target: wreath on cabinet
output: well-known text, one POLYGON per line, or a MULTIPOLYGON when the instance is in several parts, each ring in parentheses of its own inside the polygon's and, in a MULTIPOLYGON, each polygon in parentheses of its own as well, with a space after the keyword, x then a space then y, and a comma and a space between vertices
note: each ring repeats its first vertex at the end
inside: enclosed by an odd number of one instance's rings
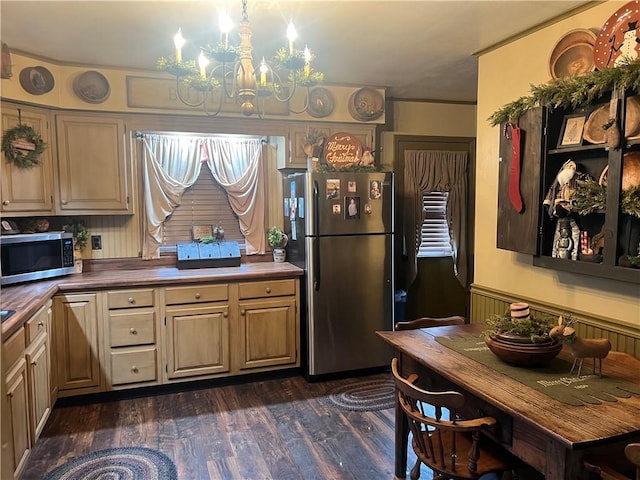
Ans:
POLYGON ((4 133, 2 141, 2 150, 9 161, 14 163, 19 168, 24 169, 28 169, 38 165, 40 156, 46 147, 46 144, 38 132, 29 125, 20 124, 4 133))

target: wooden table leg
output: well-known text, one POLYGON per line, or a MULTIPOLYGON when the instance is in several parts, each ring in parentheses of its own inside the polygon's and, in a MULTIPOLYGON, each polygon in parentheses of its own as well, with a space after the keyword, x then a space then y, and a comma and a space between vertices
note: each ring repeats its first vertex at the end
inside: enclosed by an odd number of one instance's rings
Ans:
MULTIPOLYGON (((395 478, 402 479, 406 478, 407 460, 408 438, 409 430, 406 416, 400 405, 396 389, 395 398, 395 478)), ((405 375, 402 372, 402 356, 400 352, 396 352, 396 356, 399 360, 400 363, 399 368, 401 375, 405 375)))

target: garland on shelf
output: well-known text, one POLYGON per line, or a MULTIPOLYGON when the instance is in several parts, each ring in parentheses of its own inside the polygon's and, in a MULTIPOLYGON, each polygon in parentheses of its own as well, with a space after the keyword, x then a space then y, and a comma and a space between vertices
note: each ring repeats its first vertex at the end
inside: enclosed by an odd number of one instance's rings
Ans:
MULTIPOLYGON (((576 211, 580 215, 587 215, 594 212, 603 211, 606 207, 606 184, 601 185, 591 178, 586 180, 577 180, 575 189, 571 197, 572 210, 576 211)), ((635 186, 622 192, 621 197, 621 212, 639 218, 640 218, 640 186, 635 186)))
POLYGON ((521 115, 529 110, 539 106, 547 107, 552 110, 556 108, 568 108, 573 110, 592 105, 605 94, 617 87, 625 90, 629 90, 640 95, 640 60, 633 60, 616 67, 610 67, 595 71, 579 76, 553 80, 545 84, 531 85, 531 95, 522 97, 505 105, 487 119, 493 127, 505 123, 516 123, 521 115))
POLYGON ((4 133, 2 141, 2 150, 9 161, 14 163, 19 168, 24 169, 28 169, 38 165, 40 156, 43 152, 46 146, 39 133, 29 126, 24 124, 20 124, 4 133))

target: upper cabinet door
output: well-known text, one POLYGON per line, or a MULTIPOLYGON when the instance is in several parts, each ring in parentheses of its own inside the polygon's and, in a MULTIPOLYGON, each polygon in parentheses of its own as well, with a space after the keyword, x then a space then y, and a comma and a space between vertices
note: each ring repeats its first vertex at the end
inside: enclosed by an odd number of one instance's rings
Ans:
POLYGON ((59 201, 58 210, 63 214, 133 214, 132 201, 132 170, 130 161, 125 154, 125 127, 123 119, 105 116, 59 114, 56 118, 59 176, 59 201))
POLYGON ((3 215, 26 213, 34 215, 41 214, 45 215, 53 213, 53 169, 51 137, 49 127, 49 114, 21 106, 19 114, 18 107, 14 108, 8 104, 3 104, 2 113, 2 127, 3 133, 15 127, 21 123, 29 126, 39 133, 46 145, 45 149, 39 158, 38 165, 27 169, 19 168, 2 154, 2 164, 1 187, 2 205, 1 210, 3 215))

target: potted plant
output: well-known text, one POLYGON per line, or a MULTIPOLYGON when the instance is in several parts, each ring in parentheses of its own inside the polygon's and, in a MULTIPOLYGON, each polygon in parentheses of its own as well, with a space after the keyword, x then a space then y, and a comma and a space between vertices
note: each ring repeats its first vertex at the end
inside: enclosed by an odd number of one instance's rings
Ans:
POLYGON ((83 222, 84 221, 72 219, 69 223, 63 225, 63 231, 72 233, 74 242, 74 263, 76 272, 81 274, 83 267, 82 250, 86 247, 89 237, 89 232, 83 222))
POLYGON ((288 237, 282 230, 275 226, 273 226, 268 229, 267 235, 268 245, 273 249, 273 254, 274 262, 285 262, 285 247, 288 241, 288 237))

